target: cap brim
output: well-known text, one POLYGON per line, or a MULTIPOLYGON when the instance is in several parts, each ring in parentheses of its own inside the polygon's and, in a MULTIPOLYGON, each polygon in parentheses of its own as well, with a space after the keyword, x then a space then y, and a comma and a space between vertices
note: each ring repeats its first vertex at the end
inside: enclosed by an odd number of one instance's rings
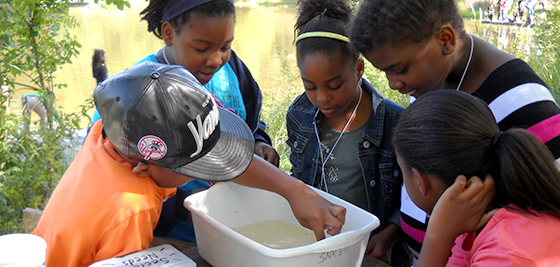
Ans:
POLYGON ((218 107, 220 119, 220 137, 212 149, 203 156, 181 167, 172 169, 172 171, 186 176, 191 178, 215 182, 232 180, 242 174, 248 167, 252 160, 254 152, 254 139, 253 134, 250 129, 242 119, 231 111, 218 107))

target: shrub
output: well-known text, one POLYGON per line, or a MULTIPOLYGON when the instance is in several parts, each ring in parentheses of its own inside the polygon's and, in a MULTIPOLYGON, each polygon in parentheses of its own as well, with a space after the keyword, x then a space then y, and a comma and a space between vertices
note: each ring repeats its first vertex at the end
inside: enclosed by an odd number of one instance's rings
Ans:
MULTIPOLYGON (((60 111, 55 111, 54 121, 55 127, 49 131, 41 120, 30 123, 30 116, 16 114, 8 111, 7 104, 10 94, 0 96, 1 105, 0 110, 0 215, 0 234, 23 232, 23 225, 22 210, 27 207, 38 209, 43 209, 48 199, 62 175, 68 166, 75 153, 71 148, 79 147, 82 142, 75 138, 75 132, 79 127, 79 123, 83 115, 75 113, 65 114, 60 111), (23 129, 23 124, 32 124, 27 130, 23 129)), ((89 111, 88 107, 84 106, 84 112, 89 111)))

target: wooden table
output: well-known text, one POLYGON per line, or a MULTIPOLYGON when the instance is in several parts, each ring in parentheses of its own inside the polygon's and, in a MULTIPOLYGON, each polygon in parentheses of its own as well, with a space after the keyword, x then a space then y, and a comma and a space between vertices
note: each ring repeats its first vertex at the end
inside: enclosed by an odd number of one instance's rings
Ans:
MULTIPOLYGON (((195 247, 184 250, 180 251, 197 263, 197 267, 212 267, 209 263, 202 258, 198 252, 198 249, 195 247)), ((374 258, 368 255, 366 255, 362 263, 361 267, 390 267, 390 265, 386 264, 385 263, 374 258)))

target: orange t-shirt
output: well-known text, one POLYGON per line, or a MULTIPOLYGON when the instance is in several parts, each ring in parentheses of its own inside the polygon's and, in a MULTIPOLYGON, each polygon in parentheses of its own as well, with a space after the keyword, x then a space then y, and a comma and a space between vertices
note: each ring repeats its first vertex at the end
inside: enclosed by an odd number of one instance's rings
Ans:
POLYGON ((132 166, 116 153, 111 143, 101 135, 102 122, 98 121, 91 129, 85 143, 63 176, 55 189, 33 234, 43 237, 47 243, 46 267, 70 267, 88 266, 97 261, 128 254, 140 250, 148 248, 153 236, 152 232, 158 221, 161 212, 163 200, 175 194, 175 188, 161 188, 149 177, 139 178, 132 173, 132 166))

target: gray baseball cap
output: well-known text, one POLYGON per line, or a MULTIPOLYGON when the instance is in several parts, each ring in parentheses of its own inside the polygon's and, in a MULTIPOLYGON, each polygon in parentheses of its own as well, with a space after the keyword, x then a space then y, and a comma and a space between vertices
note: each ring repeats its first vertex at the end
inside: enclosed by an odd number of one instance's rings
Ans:
POLYGON ((252 159, 254 150, 254 141, 252 131, 239 116, 217 105, 213 97, 197 80, 190 72, 178 65, 169 65, 152 62, 143 62, 113 76, 97 86, 94 92, 95 104, 102 118, 103 129, 108 139, 122 155, 131 159, 158 165, 191 178, 209 181, 226 181, 236 178, 247 169, 252 159))

